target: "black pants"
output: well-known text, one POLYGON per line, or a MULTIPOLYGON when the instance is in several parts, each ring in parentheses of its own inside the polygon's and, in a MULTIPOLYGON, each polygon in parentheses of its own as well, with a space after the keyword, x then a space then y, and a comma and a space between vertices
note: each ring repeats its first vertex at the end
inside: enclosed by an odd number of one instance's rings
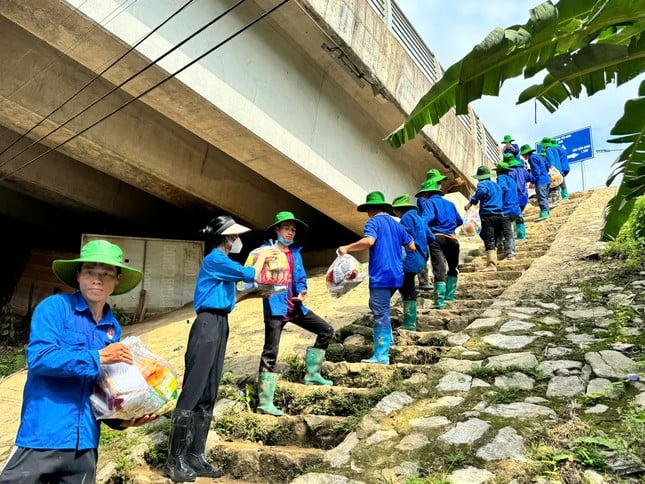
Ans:
POLYGON ((397 290, 401 293, 403 300, 416 300, 416 293, 415 278, 417 274, 409 272, 404 272, 404 277, 403 286, 397 290))
POLYGON ((93 484, 95 480, 98 453, 97 449, 73 450, 56 450, 34 449, 15 447, 0 477, 0 484, 93 484))
POLYGON ((177 408, 190 411, 200 411, 207 414, 212 414, 222 374, 229 331, 228 320, 228 314, 221 312, 204 312, 199 313, 192 326, 189 336, 187 349, 185 355, 185 370, 183 381, 182 390, 177 403, 177 408))
POLYGON ((460 248, 459 241, 455 239, 438 234, 435 234, 435 240, 429 245, 430 255, 435 282, 446 282, 446 263, 448 267, 447 275, 457 277, 458 275, 458 269, 460 248))
POLYGON ((265 339, 259 367, 259 372, 273 372, 276 364, 282 330, 287 323, 290 322, 300 327, 317 335, 316 340, 313 347, 326 350, 330 342, 334 332, 333 327, 313 312, 310 309, 305 316, 300 310, 294 319, 288 321, 282 318, 272 318, 265 321, 265 339))
MULTIPOLYGON (((480 237, 483 241, 487 251, 496 249, 496 240, 502 240, 505 236, 505 232, 504 217, 501 215, 486 215, 481 217, 482 225, 480 235, 480 237)), ((507 234, 509 237, 512 236, 512 230, 511 233, 507 234)))

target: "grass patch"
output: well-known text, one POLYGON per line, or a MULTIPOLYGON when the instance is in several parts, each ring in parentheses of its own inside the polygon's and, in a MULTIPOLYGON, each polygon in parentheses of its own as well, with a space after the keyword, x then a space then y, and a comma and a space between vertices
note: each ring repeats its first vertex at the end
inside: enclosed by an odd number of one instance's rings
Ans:
POLYGON ((519 387, 510 386, 508 387, 501 387, 497 388, 493 391, 487 392, 484 396, 485 401, 490 405, 499 404, 505 404, 515 402, 518 398, 522 391, 519 387))

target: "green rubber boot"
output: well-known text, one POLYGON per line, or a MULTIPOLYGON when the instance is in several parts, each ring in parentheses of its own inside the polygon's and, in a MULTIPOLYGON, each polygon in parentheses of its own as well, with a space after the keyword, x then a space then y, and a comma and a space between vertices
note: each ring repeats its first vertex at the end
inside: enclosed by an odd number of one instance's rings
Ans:
POLYGON ((445 301, 455 301, 456 299, 455 293, 457 289, 458 277, 454 276, 447 276, 445 301))
POLYGON ((321 373, 322 366, 325 356, 325 350, 312 347, 308 347, 306 354, 306 368, 305 383, 308 385, 333 385, 333 382, 322 377, 321 373))
POLYGON ((561 191, 561 196, 563 201, 569 199, 568 189, 564 188, 562 188, 561 191))
POLYGON ((417 308, 417 300, 403 300, 403 321, 402 328, 407 330, 414 331, 416 330, 417 308))
POLYGON ((541 210, 539 216, 536 220, 537 221, 541 221, 546 220, 550 218, 550 214, 548 210, 541 210))
POLYGON ((518 223, 516 226, 516 238, 515 236, 516 241, 522 241, 526 240, 526 227, 524 223, 518 223))
POLYGON ((368 359, 360 360, 364 363, 372 363, 389 365, 390 361, 389 356, 389 351, 392 341, 392 334, 391 327, 376 327, 373 332, 374 350, 374 355, 368 359))
POLYGON ((446 282, 441 281, 439 282, 435 282, 435 302, 432 307, 437 309, 441 309, 445 307, 446 287, 446 282))
POLYGON ((259 404, 257 408, 257 412, 276 416, 281 416, 285 414, 282 411, 275 407, 273 403, 273 399, 276 386, 277 374, 269 372, 260 372, 258 382, 258 392, 259 404))

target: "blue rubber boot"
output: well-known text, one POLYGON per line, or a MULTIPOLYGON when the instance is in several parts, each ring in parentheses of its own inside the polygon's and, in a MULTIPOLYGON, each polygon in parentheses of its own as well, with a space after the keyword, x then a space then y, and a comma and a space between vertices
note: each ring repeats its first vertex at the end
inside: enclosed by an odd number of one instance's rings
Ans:
POLYGON ((403 323, 401 327, 403 329, 414 331, 416 330, 417 308, 417 304, 416 300, 403 300, 403 323))
POLYGON ((526 227, 524 223, 519 223, 517 224, 516 225, 516 241, 522 241, 526 240, 526 227))
POLYGON ((378 364, 389 365, 389 351, 392 341, 391 327, 376 327, 373 334, 374 348, 374 354, 370 359, 360 360, 365 363, 374 363, 378 364))

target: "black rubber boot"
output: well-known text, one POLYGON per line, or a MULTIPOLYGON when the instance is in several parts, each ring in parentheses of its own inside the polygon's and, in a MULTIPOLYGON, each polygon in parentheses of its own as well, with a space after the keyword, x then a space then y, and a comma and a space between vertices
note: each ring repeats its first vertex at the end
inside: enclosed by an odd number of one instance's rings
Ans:
POLYGON ((173 413, 171 430, 169 438, 167 462, 164 469, 167 476, 174 482, 191 482, 195 481, 197 476, 194 470, 187 464, 186 457, 187 450, 189 443, 192 439, 193 412, 179 409, 175 409, 173 413))
POLYGON ((206 441, 212 420, 212 414, 197 412, 193 412, 193 432, 194 436, 191 442, 189 443, 186 457, 188 465, 193 469, 198 477, 203 477, 216 478, 221 477, 222 473, 219 469, 214 468, 207 460, 205 456, 205 449, 206 441))

